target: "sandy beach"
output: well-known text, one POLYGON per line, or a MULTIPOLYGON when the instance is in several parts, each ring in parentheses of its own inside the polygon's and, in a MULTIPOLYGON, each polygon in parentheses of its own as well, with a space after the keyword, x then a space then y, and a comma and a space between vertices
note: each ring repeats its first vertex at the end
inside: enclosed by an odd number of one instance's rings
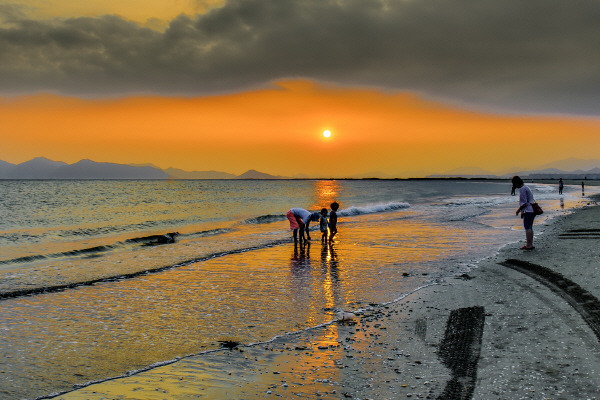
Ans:
POLYGON ((494 256, 480 263, 465 274, 426 286, 392 303, 367 307, 348 320, 335 322, 310 330, 284 336, 267 343, 236 346, 189 357, 130 376, 85 387, 57 397, 61 399, 257 399, 261 398, 376 399, 416 398, 439 399, 600 399, 599 391, 600 287, 598 241, 600 237, 600 210, 596 199, 572 214, 560 216, 548 226, 536 227, 535 250, 526 252, 519 249, 519 243, 509 245, 494 256))

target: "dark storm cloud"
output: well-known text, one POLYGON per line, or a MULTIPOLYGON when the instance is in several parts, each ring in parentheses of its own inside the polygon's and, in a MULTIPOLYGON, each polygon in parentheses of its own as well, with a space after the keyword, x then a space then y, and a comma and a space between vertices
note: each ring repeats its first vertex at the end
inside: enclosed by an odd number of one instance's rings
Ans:
POLYGON ((83 95, 139 93, 194 94, 233 90, 261 85, 277 79, 303 77, 345 84, 371 85, 396 90, 414 90, 452 100, 516 110, 600 114, 600 1, 592 0, 405 0, 388 1, 340 0, 233 0, 219 8, 193 18, 182 15, 172 21, 164 33, 152 30, 114 16, 37 21, 17 18, 14 8, 8 25, 0 29, 0 90, 6 92, 54 91, 83 95))

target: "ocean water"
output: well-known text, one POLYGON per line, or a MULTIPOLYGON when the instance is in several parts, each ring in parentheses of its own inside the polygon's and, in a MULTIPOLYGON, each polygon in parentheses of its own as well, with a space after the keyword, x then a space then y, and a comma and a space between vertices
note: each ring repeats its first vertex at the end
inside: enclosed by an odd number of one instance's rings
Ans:
MULTIPOLYGON (((219 347, 221 341, 232 340, 246 344, 267 341, 287 333, 308 329, 336 318, 336 313, 383 305, 431 283, 473 269, 477 262, 507 244, 524 240, 521 222, 514 214, 519 199, 511 196, 509 181, 296 180, 250 181, 175 180, 171 181, 0 181, 0 350, 0 399, 42 398, 195 354, 203 354, 219 347), (338 234, 332 247, 321 243, 319 231, 313 232, 311 244, 294 245, 285 214, 292 206, 318 210, 335 200, 340 203, 338 234)), ((560 197, 556 185, 530 184, 534 196, 547 212, 536 220, 537 226, 585 202, 580 186, 567 186, 560 197)), ((597 187, 587 187, 588 194, 597 193, 597 187)))

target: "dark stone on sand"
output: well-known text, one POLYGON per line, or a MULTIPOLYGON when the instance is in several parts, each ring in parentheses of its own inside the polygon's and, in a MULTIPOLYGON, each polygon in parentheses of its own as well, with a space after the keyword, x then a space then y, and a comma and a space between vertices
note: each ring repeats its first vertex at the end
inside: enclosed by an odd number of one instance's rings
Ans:
POLYGON ((473 277, 465 273, 462 274, 456 277, 456 279, 469 280, 473 279, 473 277))

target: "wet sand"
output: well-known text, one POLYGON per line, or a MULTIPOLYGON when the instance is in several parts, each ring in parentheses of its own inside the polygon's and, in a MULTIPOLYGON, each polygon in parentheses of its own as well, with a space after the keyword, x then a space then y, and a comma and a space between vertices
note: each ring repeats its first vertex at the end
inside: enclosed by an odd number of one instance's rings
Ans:
POLYGON ((466 274, 441 281, 412 293, 397 302, 369 307, 349 321, 339 321, 308 331, 285 336, 268 343, 238 346, 187 358, 128 377, 89 386, 58 397, 62 399, 259 399, 267 398, 358 399, 393 399, 404 398, 449 399, 599 399, 600 375, 600 255, 598 248, 600 237, 600 207, 592 205, 557 219, 535 238, 536 250, 525 252, 519 249, 523 243, 509 245, 497 255, 482 262, 466 274))

